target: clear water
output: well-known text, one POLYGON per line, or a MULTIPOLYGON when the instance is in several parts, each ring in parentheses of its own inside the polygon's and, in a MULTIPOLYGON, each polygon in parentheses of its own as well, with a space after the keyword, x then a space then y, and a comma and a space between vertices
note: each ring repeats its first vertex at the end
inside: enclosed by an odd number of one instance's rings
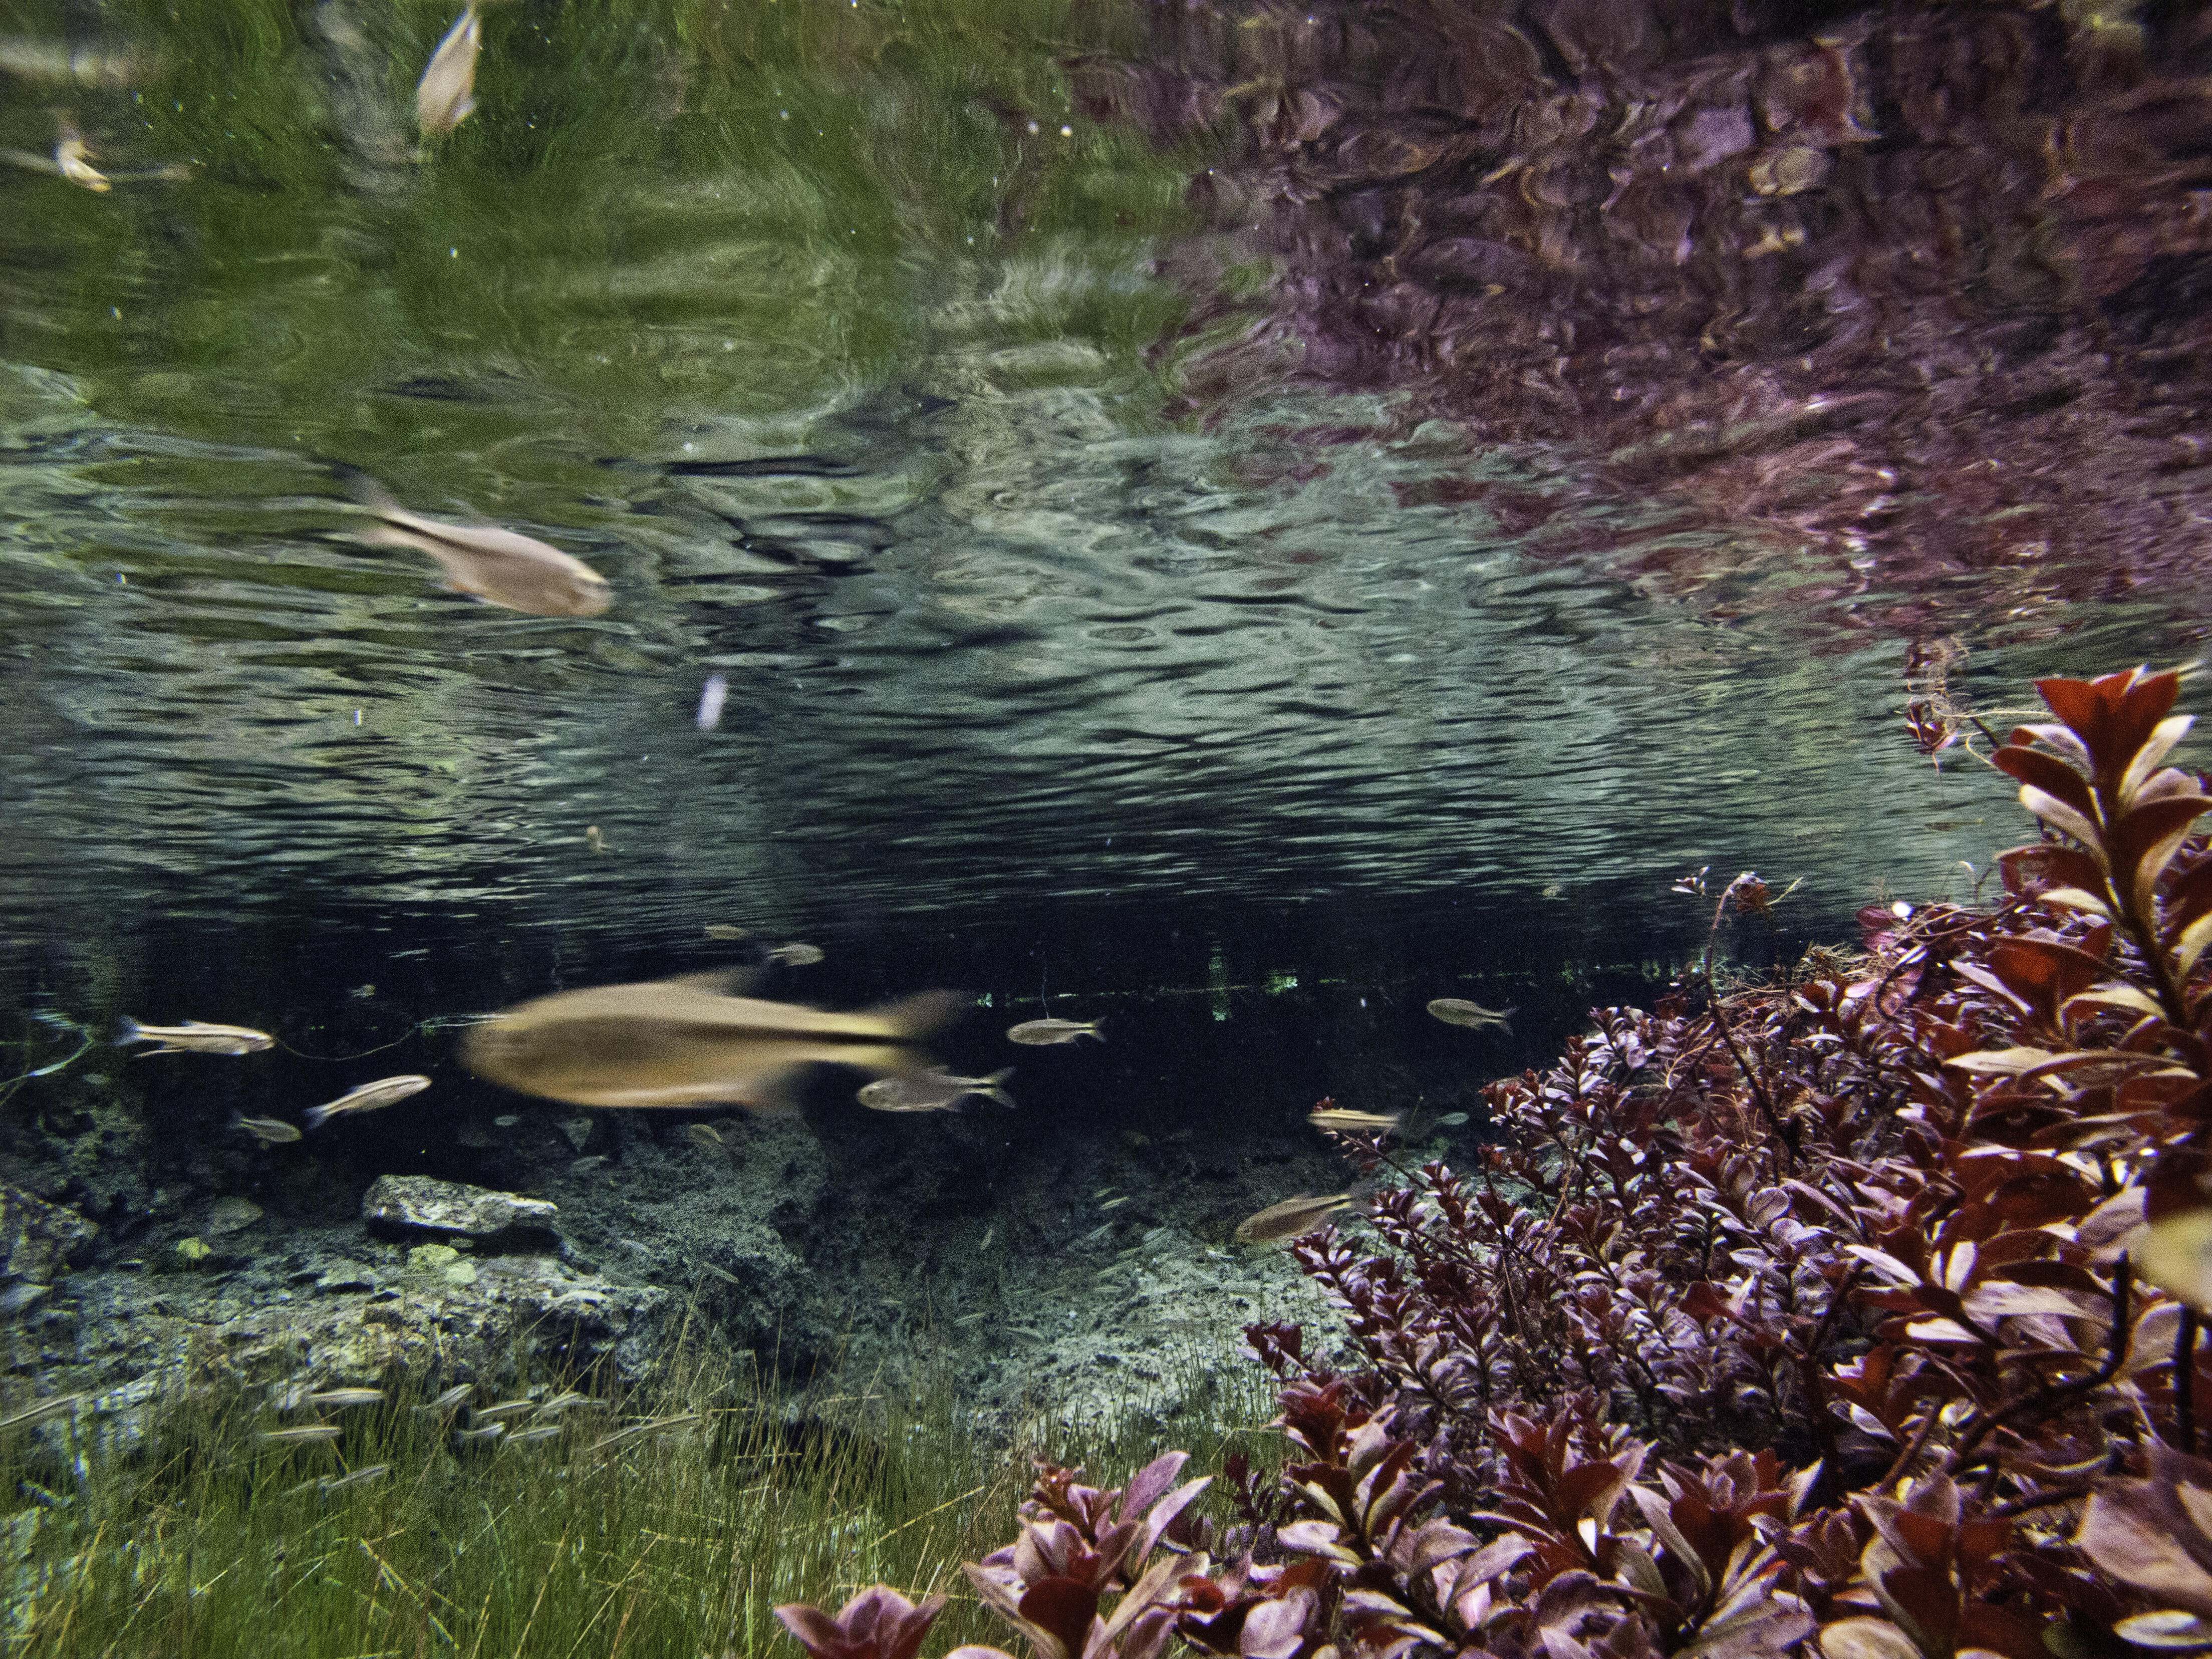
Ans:
MULTIPOLYGON (((1389 392, 1232 383, 1200 420, 1178 403, 1182 370, 1238 326, 1194 318, 1194 248, 1257 292, 1269 266, 1185 204, 1213 155, 1082 113, 1069 63, 1146 49, 1139 14, 1112 6, 662 3, 489 12, 477 115, 424 163, 411 159, 411 81, 451 15, 443 7, 287 9, 188 0, 107 10, 101 25, 166 65, 134 90, 9 83, 0 139, 43 153, 64 105, 112 171, 189 159, 198 176, 90 193, 37 172, 1 169, 0 634, 8 731, 0 910, 33 980, 56 950, 123 951, 142 975, 185 939, 196 975, 388 980, 399 948, 470 964, 425 994, 445 1002, 709 958, 702 927, 723 921, 840 945, 878 976, 1027 986, 1042 969, 1196 988, 1223 940, 1240 979, 1358 957, 1377 975, 1468 975, 1499 963, 1656 962, 1695 946, 1704 919, 1667 888, 1698 864, 1803 882, 1784 916, 1799 935, 1836 934, 1871 893, 1954 891, 2022 829, 2004 787, 1971 762, 1931 769, 1900 726, 1904 646, 1766 533, 1686 531, 1644 501, 1577 495, 1534 535, 1467 498, 1485 480, 1565 496, 1573 446, 1484 447, 1444 421, 1403 422, 1389 392), (614 584, 615 607, 588 621, 528 617, 442 592, 427 561, 362 546, 325 459, 366 468, 418 510, 517 526, 585 557, 614 584), (720 729, 696 728, 702 684, 729 684, 720 729)), ((1966 641, 1972 701, 2017 705, 2027 677, 2182 654, 2197 628, 2165 599, 2118 598, 2022 620, 1996 570, 1954 585, 1929 627, 1966 641)), ((76 13, 26 4, 8 22, 23 38, 82 36, 76 13)))

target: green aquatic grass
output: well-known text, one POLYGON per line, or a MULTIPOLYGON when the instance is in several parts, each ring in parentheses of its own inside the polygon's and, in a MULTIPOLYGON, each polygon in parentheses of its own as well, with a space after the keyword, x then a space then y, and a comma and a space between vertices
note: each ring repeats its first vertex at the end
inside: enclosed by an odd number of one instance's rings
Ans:
POLYGON ((299 1413, 189 1401, 164 1417, 135 1450, 37 1448, 28 1430, 7 1433, 0 1455, 18 1505, 0 1524, 0 1639, 13 1655, 409 1658, 414 1656, 745 1656, 793 1651, 770 1614, 779 1601, 834 1605, 877 1581, 954 1598, 932 1646, 1005 1637, 968 1594, 958 1565, 1007 1542, 1037 1452, 1118 1481, 1164 1443, 1186 1444, 1205 1459, 1237 1438, 1267 1454, 1270 1390, 1257 1370, 1218 1379, 1197 1411, 1163 1425, 1136 1393, 1110 1420, 1055 1425, 1047 1410, 1011 1443, 981 1435, 946 1388, 891 1396, 861 1389, 790 1392, 756 1386, 749 1372, 693 1358, 658 1387, 569 1416, 560 1437, 542 1443, 455 1451, 447 1426, 422 1410, 425 1390, 400 1389, 383 1405, 299 1413), (304 1446, 266 1443, 266 1431, 319 1418, 344 1425, 337 1442, 304 1446), (592 1452, 625 1425, 696 1412, 700 1425, 592 1452), (376 1462, 392 1468, 376 1481, 330 1490, 327 1484, 376 1462))

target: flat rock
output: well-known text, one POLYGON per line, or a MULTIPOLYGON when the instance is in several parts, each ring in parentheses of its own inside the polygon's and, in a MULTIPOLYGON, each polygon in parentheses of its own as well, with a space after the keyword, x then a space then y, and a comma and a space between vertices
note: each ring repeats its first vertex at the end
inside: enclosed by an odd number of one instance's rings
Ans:
POLYGON ((363 1200, 362 1216, 372 1227, 487 1239, 514 1231, 551 1231, 559 1212, 553 1202, 426 1176, 385 1175, 373 1184, 363 1200))

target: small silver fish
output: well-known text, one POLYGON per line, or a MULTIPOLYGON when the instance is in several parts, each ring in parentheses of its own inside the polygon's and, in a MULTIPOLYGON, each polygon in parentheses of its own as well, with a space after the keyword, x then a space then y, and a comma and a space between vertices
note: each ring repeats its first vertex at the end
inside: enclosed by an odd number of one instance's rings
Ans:
POLYGON ((1436 1119, 1436 1126, 1441 1127, 1454 1128, 1464 1126, 1469 1121, 1468 1113, 1462 1111, 1446 1114, 1436 1119))
POLYGON ((594 1154, 578 1158, 568 1164, 568 1172, 573 1175, 583 1175, 594 1172, 605 1165, 611 1161, 606 1155, 594 1154))
POLYGON ((1087 1036, 1103 1042, 1103 1034, 1099 1029, 1103 1021, 1079 1022, 1058 1018, 1042 1018, 1018 1024, 1006 1031, 1006 1036, 1011 1042, 1029 1046, 1042 1046, 1071 1042, 1087 1036))
POLYGON ((373 1483, 390 1472, 391 1466, 387 1463, 378 1463, 366 1466, 340 1477, 324 1477, 317 1484, 320 1495, 327 1497, 349 1489, 373 1483))
POLYGON ((258 1437, 263 1442, 275 1444, 322 1443, 337 1439, 343 1432, 337 1424, 319 1423, 263 1431, 258 1437))
POLYGON ((449 136, 474 109, 473 79, 481 43, 481 19, 473 0, 434 49, 417 88, 417 125, 425 141, 449 136))
POLYGON ((503 1114, 495 1117, 492 1121, 494 1127, 504 1129, 515 1127, 522 1121, 519 1114, 503 1114))
POLYGON ((536 615, 580 617, 599 615, 612 605, 612 592, 605 579, 575 557, 534 538, 496 526, 456 525, 416 514, 404 508, 388 491, 355 468, 336 469, 376 522, 358 538, 370 545, 405 549, 428 556, 441 565, 451 589, 501 607, 536 615))
POLYGON ((586 839, 589 849, 596 854, 603 854, 611 850, 602 829, 597 823, 586 826, 586 839))
POLYGON ((768 961, 788 967, 800 967, 817 964, 824 959, 824 952, 817 945, 799 942, 790 942, 777 946, 767 951, 766 957, 768 961))
POLYGON ((1397 1131, 1402 1114, 1381 1114, 1332 1107, 1317 1108, 1308 1115, 1307 1121, 1313 1127, 1340 1133, 1370 1133, 1387 1134, 1397 1131))
POLYGON ((1467 1000, 1454 998, 1439 998, 1426 1004, 1427 1012, 1443 1022, 1471 1029, 1498 1028, 1511 1035, 1510 1018, 1517 1010, 1511 1007, 1500 1011, 1492 1010, 1467 1000))
POLYGON ((308 1128, 318 1127, 341 1115, 376 1110, 427 1090, 431 1085, 430 1078, 418 1074, 402 1074, 360 1085, 332 1102, 308 1109, 305 1115, 308 1128))
POLYGON ((705 924, 703 935, 709 939, 726 942, 741 940, 750 936, 750 930, 738 925, 721 923, 705 924))
POLYGON ((234 1121, 234 1127, 246 1131, 264 1146, 274 1146, 300 1141, 304 1135, 298 1127, 285 1121, 266 1117, 240 1117, 234 1121))
POLYGON ((449 1412, 459 1406, 475 1389, 475 1383, 465 1382, 448 1388, 421 1409, 434 1414, 449 1412))
POLYGON ((916 1112, 957 1109, 959 1101, 970 1095, 981 1095, 1012 1108, 1017 1103, 1000 1085, 1013 1073, 1009 1067, 981 1079, 957 1077, 938 1072, 892 1075, 863 1086, 857 1096, 860 1103, 872 1109, 895 1112, 916 1112))
POLYGON ((362 1387, 341 1387, 313 1393, 307 1395, 307 1403, 313 1406, 337 1407, 381 1404, 386 1397, 382 1389, 362 1387))
POLYGON ((704 1413, 690 1413, 670 1416, 630 1425, 586 1449, 587 1455, 613 1449, 643 1438, 697 1425, 704 1421, 704 1413))
POLYGON ((562 1425, 554 1423, 507 1435, 501 1443, 507 1446, 541 1443, 557 1437, 563 1432, 562 1425))
POLYGON ((483 1423, 504 1417, 526 1413, 535 1408, 536 1402, 525 1397, 501 1402, 474 1411, 471 1414, 471 1422, 483 1423))
POLYGON ((1122 1194, 1107 1201, 1099 1206, 1101 1213, 1109 1212, 1132 1201, 1133 1195, 1122 1194))
POLYGON ((187 1020, 176 1026, 150 1026, 126 1016, 120 1019, 121 1034, 113 1041, 116 1047, 143 1040, 161 1045, 143 1051, 148 1055, 172 1053, 193 1052, 233 1055, 270 1049, 275 1040, 270 1034, 250 1028, 187 1020))
POLYGON ((453 1439, 457 1447, 489 1444, 500 1439, 508 1431, 504 1422, 494 1422, 480 1427, 457 1429, 453 1431, 453 1439))
POLYGON ((695 1122, 686 1126, 684 1133, 687 1139, 698 1146, 718 1152, 726 1152, 728 1148, 721 1135, 710 1123, 695 1122))
POLYGON ((588 1407, 596 1403, 591 1397, 569 1389, 546 1401, 538 1407, 539 1417, 556 1416, 577 1407, 588 1407))
POLYGON ((1302 1195, 1273 1204, 1246 1218, 1236 1230, 1235 1238, 1240 1243, 1272 1243, 1294 1237, 1318 1228, 1329 1215, 1358 1201, 1354 1192, 1348 1192, 1325 1197, 1302 1195))

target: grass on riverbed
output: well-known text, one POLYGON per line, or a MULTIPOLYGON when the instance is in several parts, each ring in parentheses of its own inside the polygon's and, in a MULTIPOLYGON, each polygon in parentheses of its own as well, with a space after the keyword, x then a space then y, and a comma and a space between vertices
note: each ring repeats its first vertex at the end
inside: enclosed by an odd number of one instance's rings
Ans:
POLYGON ((1271 1395, 1259 1370, 1214 1379, 1206 1411, 1166 1428, 1138 1425, 1138 1400, 1121 1421, 1028 1435, 1014 1448, 981 1438, 945 1390, 908 1398, 763 1390, 744 1373, 696 1359, 649 1394, 557 1413, 513 1413, 501 1442, 453 1444, 454 1420, 427 1412, 421 1392, 395 1389, 386 1403, 292 1411, 181 1407, 135 1454, 82 1452, 71 1479, 20 1429, 0 1437, 0 1474, 16 1498, 0 1524, 0 1641, 11 1653, 173 1659, 249 1654, 255 1659, 415 1659, 415 1656, 684 1656, 684 1659, 798 1653, 769 1615, 781 1601, 835 1604, 879 1579, 915 1594, 941 1589, 954 1596, 931 1649, 1007 1636, 968 1595, 958 1565, 1010 1540, 1034 1450, 1116 1481, 1165 1443, 1184 1444, 1203 1459, 1271 1416, 1271 1395), (268 1431, 318 1420, 342 1425, 335 1441, 306 1444, 264 1439, 268 1431), (626 1427, 696 1415, 697 1420, 606 1443, 626 1427), (517 1443, 514 1437, 557 1423, 557 1433, 517 1443), (383 1475, 339 1484, 380 1462, 383 1475))

